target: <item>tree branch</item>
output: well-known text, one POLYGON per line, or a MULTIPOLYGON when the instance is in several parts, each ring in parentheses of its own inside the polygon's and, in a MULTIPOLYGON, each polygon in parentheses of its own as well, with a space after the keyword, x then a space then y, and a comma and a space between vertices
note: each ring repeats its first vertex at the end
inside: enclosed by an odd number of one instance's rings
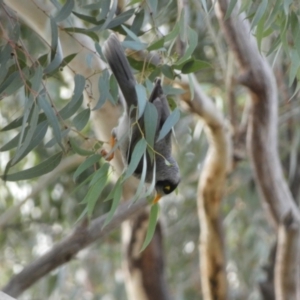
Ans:
POLYGON ((299 244, 300 240, 299 229, 299 224, 293 220, 292 214, 288 213, 284 218, 281 223, 279 227, 278 234, 278 240, 276 257, 275 272, 275 294, 276 300, 295 299, 299 299, 300 295, 299 282, 299 263, 300 265, 299 257, 299 244))
POLYGON ((238 4, 230 17, 225 22, 224 17, 228 7, 228 0, 218 0, 217 10, 217 16, 224 32, 229 46, 234 52, 238 60, 242 72, 242 76, 239 81, 249 88, 252 100, 252 105, 249 120, 247 143, 253 169, 257 186, 263 199, 271 214, 276 226, 277 226, 289 210, 294 214, 295 219, 300 220, 300 216, 299 211, 293 200, 291 193, 284 178, 277 148, 277 91, 275 78, 269 65, 264 56, 260 54, 257 48, 256 42, 252 36, 250 26, 244 14, 237 15, 238 4))
POLYGON ((0 300, 15 300, 17 299, 13 298, 6 294, 0 291, 0 300))
POLYGON ((20 273, 13 277, 3 289, 3 292, 14 297, 18 296, 25 290, 31 286, 44 276, 56 268, 68 262, 81 250, 85 248, 94 242, 106 236, 113 230, 119 227, 123 221, 130 218, 144 208, 145 208, 148 203, 146 199, 142 199, 133 204, 128 201, 120 206, 114 215, 110 223, 105 227, 103 227, 105 221, 108 213, 93 220, 87 228, 86 222, 80 225, 67 237, 55 245, 49 252, 42 256, 32 263, 24 268, 20 273))
MULTIPOLYGON (((194 75, 192 78, 195 91, 195 96, 193 100, 188 92, 184 95, 183 100, 188 104, 192 111, 200 116, 203 120, 205 125, 204 129, 209 143, 209 147, 199 180, 198 187, 198 212, 201 231, 200 234, 200 270, 203 296, 204 300, 217 299, 221 300, 227 298, 227 285, 225 267, 225 260, 223 238, 220 220, 220 206, 224 191, 226 180, 226 176, 230 166, 231 160, 231 145, 224 118, 220 112, 215 106, 211 99, 203 93, 198 82, 194 75)), ((188 90, 186 86, 184 90, 188 90)))

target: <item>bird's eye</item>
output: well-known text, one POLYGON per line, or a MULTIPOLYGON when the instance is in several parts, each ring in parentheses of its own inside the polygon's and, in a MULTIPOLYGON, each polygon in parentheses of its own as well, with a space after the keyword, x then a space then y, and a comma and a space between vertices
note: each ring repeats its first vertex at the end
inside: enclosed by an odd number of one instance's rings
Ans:
POLYGON ((166 185, 165 187, 164 185, 164 190, 169 191, 170 191, 171 187, 170 185, 166 185))

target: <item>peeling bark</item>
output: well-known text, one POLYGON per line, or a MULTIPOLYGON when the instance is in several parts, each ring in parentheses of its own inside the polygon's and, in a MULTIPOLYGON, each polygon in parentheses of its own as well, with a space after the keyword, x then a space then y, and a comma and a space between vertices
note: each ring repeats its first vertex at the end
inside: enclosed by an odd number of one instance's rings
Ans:
POLYGON ((285 299, 293 300, 300 299, 299 274, 300 257, 299 250, 300 235, 299 234, 299 224, 293 219, 293 215, 289 212, 284 218, 281 223, 279 227, 278 234, 278 241, 276 258, 275 271, 275 292, 276 300, 287 300, 285 299))
POLYGON ((189 94, 184 94, 184 99, 194 113, 198 114, 202 118, 205 125, 204 129, 209 143, 209 148, 198 183, 197 201, 200 226, 200 269, 203 299, 208 300, 220 300, 227 299, 227 284, 225 267, 226 263, 225 260, 223 238, 220 214, 220 206, 224 192, 226 180, 226 176, 231 164, 231 147, 229 137, 222 114, 217 110, 212 100, 203 93, 195 77, 193 75, 193 82, 195 89, 195 97, 191 100, 189 94))

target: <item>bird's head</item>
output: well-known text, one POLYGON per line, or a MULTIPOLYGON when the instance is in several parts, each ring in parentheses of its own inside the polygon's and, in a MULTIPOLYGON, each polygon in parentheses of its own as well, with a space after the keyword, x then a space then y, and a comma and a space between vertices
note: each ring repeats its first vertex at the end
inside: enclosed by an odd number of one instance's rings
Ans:
POLYGON ((160 198, 173 192, 177 187, 180 182, 180 178, 179 176, 175 176, 174 178, 162 180, 157 181, 155 187, 156 191, 156 195, 154 200, 153 203, 157 203, 160 199, 160 198))
POLYGON ((173 192, 177 187, 181 180, 180 175, 179 168, 177 163, 172 156, 167 159, 169 163, 170 164, 166 165, 164 159, 162 162, 159 157, 157 160, 156 179, 156 186, 155 184, 156 195, 153 201, 153 203, 157 203, 160 199, 160 198, 173 192))

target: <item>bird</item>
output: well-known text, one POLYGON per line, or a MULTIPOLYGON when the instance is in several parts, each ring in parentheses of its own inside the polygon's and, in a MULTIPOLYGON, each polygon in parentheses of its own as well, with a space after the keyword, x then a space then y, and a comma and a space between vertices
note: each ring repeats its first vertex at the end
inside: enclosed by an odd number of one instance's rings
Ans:
MULTIPOLYGON (((118 124, 112 131, 112 136, 111 145, 113 146, 116 141, 120 141, 119 146, 123 162, 127 166, 129 165, 135 145, 143 138, 144 120, 144 115, 137 119, 138 96, 136 90, 136 81, 122 46, 117 36, 113 32, 105 42, 103 48, 103 53, 109 66, 117 81, 124 98, 122 104, 124 111, 119 120, 118 124)), ((153 182, 154 171, 155 169, 155 186, 156 194, 153 203, 157 203, 161 197, 174 191, 177 187, 181 179, 178 165, 172 154, 171 130, 163 139, 157 141, 159 133, 164 123, 170 114, 170 108, 166 97, 163 92, 160 78, 156 78, 153 89, 148 101, 153 104, 157 111, 157 125, 155 135, 154 150, 154 160, 153 160, 147 152, 146 156, 147 166, 145 180, 146 184, 153 182)), ((133 174, 135 177, 140 178, 143 170, 143 160, 142 158, 133 174)))

